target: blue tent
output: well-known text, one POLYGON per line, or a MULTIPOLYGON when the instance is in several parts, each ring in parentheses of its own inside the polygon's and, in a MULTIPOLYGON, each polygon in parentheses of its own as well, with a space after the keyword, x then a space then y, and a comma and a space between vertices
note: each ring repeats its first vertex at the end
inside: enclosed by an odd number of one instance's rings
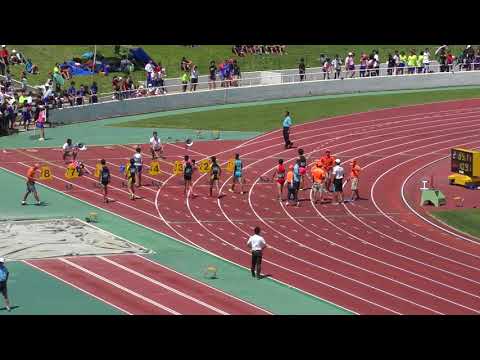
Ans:
MULTIPOLYGON (((145 52, 143 48, 132 48, 131 50, 130 48, 130 53, 133 59, 137 61, 136 62, 143 64, 144 67, 151 59, 153 62, 153 59, 145 52)), ((154 62, 152 63, 156 66, 157 64, 154 62)))

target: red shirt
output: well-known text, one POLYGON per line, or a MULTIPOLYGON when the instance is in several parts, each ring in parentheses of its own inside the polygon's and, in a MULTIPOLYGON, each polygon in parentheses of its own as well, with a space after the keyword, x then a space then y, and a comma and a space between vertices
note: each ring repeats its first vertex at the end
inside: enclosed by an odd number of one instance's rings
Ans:
POLYGON ((281 165, 278 165, 277 172, 277 178, 280 179, 284 179, 285 177, 286 169, 284 165, 283 164, 279 164, 281 165))
POLYGON ((7 58, 9 55, 9 53, 7 49, 1 49, 0 52, 0 57, 5 58, 7 58))
POLYGON ((335 162, 335 158, 332 156, 322 156, 320 160, 324 167, 325 171, 329 172, 330 170, 331 169, 332 169, 335 162))

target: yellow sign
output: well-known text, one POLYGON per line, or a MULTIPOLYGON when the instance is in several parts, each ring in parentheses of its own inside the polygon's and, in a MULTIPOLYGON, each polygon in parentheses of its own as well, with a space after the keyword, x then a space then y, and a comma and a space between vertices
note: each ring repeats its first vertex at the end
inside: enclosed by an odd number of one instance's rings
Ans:
POLYGON ((160 170, 160 165, 158 161, 152 161, 150 164, 150 168, 149 173, 150 175, 155 176, 159 174, 160 170))
POLYGON ((51 167, 46 166, 42 166, 40 170, 40 180, 51 180, 53 176, 53 174, 50 168, 51 167))
POLYGON ((198 168, 200 173, 205 174, 209 172, 210 168, 210 164, 208 160, 206 159, 199 161, 198 168))
POLYGON ((79 174, 76 168, 72 167, 67 167, 65 174, 65 178, 70 179, 78 178, 79 174))
POLYGON ((173 174, 175 175, 179 175, 183 173, 183 165, 182 161, 178 160, 174 162, 173 167, 173 174))
POLYGON ((235 167, 235 161, 234 159, 230 159, 227 163, 226 167, 226 171, 230 173, 232 173, 234 171, 235 167))
POLYGON ((100 163, 97 163, 95 169, 94 177, 99 178, 100 176, 101 171, 103 167, 104 166, 100 163))
POLYGON ((458 148, 451 148, 451 171, 453 172, 472 177, 480 177, 480 151, 458 148))

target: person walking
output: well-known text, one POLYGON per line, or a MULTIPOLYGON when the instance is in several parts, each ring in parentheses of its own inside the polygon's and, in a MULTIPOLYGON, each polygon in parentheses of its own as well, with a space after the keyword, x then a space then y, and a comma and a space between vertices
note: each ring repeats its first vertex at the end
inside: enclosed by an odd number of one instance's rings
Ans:
POLYGON ((235 192, 235 185, 238 183, 240 186, 240 194, 245 194, 244 189, 243 168, 243 163, 241 159, 240 160, 240 156, 237 152, 237 154, 235 154, 234 169, 232 179, 232 184, 230 189, 229 190, 231 193, 235 192))
POLYGON ((27 172, 27 183, 26 181, 27 190, 24 196, 22 201, 22 205, 26 205, 26 200, 30 193, 33 193, 35 198, 37 202, 36 204, 39 205, 41 204, 38 194, 35 187, 35 175, 39 168, 39 164, 34 164, 33 167, 30 167, 27 172))
POLYGON ((285 116, 283 123, 283 135, 285 143, 285 149, 288 149, 292 147, 294 145, 293 144, 290 140, 290 128, 292 125, 292 119, 291 119, 289 111, 286 111, 285 116))
POLYGON ((107 166, 106 165, 106 160, 102 159, 100 163, 102 167, 99 173, 99 182, 100 182, 103 194, 103 199, 104 203, 108 203, 109 202, 108 195, 108 185, 110 182, 110 172, 107 166))
POLYGON ((340 159, 336 159, 335 161, 336 165, 334 166, 332 171, 332 175, 334 178, 334 198, 335 198, 337 202, 332 204, 337 205, 344 202, 343 201, 343 187, 344 169, 341 165, 341 163, 340 159))
POLYGON ((257 226, 254 230, 254 234, 249 238, 247 242, 247 246, 250 247, 252 253, 251 272, 253 278, 261 279, 261 264, 263 255, 263 251, 266 247, 266 243, 263 237, 260 235, 261 229, 257 226))
POLYGON ((8 269, 4 266, 5 260, 3 257, 0 257, 0 292, 3 296, 7 311, 11 312, 10 302, 8 296, 7 283, 9 275, 9 273, 8 269))

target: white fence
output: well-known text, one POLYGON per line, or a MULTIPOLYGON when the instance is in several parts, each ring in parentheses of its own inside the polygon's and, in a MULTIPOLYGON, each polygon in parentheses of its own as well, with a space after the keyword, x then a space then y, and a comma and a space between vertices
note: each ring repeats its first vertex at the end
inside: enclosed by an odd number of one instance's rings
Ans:
MULTIPOLYGON (((364 78, 388 76, 406 76, 445 72, 470 71, 476 67, 480 68, 480 63, 471 65, 470 69, 464 69, 457 65, 452 65, 443 67, 437 63, 433 63, 426 67, 401 67, 389 68, 385 66, 374 69, 363 69, 358 65, 354 71, 342 69, 340 72, 333 69, 329 71, 325 71, 321 68, 309 68, 302 78, 296 69, 269 71, 248 73, 256 76, 243 78, 235 80, 202 81, 196 85, 196 92, 203 91, 210 91, 232 87, 249 87, 287 83, 299 83, 311 81, 341 81, 345 79, 356 78, 364 78)), ((141 89, 104 93, 97 95, 98 103, 154 96, 166 96, 179 93, 192 91, 192 84, 188 84, 185 88, 180 82, 178 78, 178 84, 167 85, 160 87, 144 87, 141 89)), ((91 106, 90 102, 83 105, 74 105, 77 106, 91 106)))

